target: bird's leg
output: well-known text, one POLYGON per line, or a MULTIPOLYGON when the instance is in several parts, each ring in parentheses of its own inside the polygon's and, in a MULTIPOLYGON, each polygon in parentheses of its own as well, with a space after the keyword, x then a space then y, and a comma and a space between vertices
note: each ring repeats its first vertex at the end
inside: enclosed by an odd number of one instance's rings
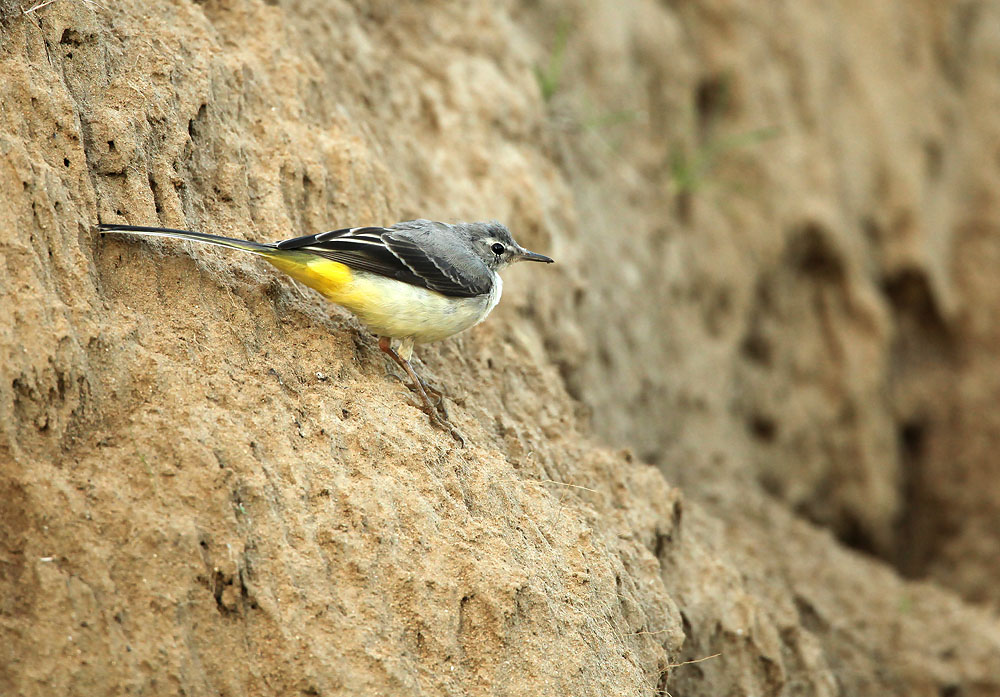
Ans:
MULTIPOLYGON (((400 365, 399 358, 408 362, 412 355, 413 341, 407 342, 404 340, 395 352, 397 356, 392 356, 395 364, 400 365)), ((386 364, 386 376, 398 381, 408 387, 412 391, 416 392, 408 381, 407 374, 401 375, 395 372, 394 366, 386 364)), ((392 341, 383 337, 379 337, 379 348, 391 356, 393 350, 386 351, 381 344, 383 340, 391 342, 392 341)), ((431 392, 426 390, 427 384, 417 376, 425 390, 431 392)))
POLYGON ((464 446, 464 439, 460 433, 449 421, 446 414, 440 414, 428 397, 424 382, 415 372, 407 360, 400 356, 391 346, 391 339, 382 335, 379 339, 379 348, 393 359, 406 373, 412 381, 412 388, 422 400, 423 404, 422 410, 431 418, 432 422, 446 430, 464 446))
MULTIPOLYGON (((426 393, 433 397, 436 402, 435 407, 447 422, 450 418, 445 405, 443 393, 439 390, 431 385, 413 370, 412 371, 420 385, 426 393)), ((407 363, 411 360, 413 353, 414 342, 412 338, 406 338, 401 341, 397 354, 407 363)))

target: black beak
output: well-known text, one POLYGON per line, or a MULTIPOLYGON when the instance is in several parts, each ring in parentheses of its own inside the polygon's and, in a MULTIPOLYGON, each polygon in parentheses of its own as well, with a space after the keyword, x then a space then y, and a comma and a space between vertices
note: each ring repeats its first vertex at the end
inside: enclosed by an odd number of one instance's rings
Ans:
POLYGON ((520 248, 519 251, 519 259, 523 260, 548 263, 555 263, 552 258, 520 248))

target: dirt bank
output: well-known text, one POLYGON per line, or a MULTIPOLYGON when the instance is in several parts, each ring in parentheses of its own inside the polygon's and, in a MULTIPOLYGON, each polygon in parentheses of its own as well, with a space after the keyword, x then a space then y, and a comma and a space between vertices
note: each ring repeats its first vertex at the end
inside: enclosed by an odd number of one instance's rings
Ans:
POLYGON ((883 10, 809 3, 776 15, 743 3, 363 3, 223 1, 107 4, 60 0, 26 15, 0 2, 0 498, 0 694, 453 695, 1000 694, 1000 629, 994 613, 961 598, 996 598, 990 412, 996 286, 991 280, 995 51, 988 6, 893 3, 883 10), (465 449, 428 423, 356 320, 245 257, 190 245, 98 237, 93 222, 156 223, 266 240, 359 223, 388 223, 420 215, 444 219, 504 219, 522 244, 557 258, 556 266, 511 269, 501 305, 484 326, 420 352, 426 371, 448 389, 453 419, 470 441, 465 449))

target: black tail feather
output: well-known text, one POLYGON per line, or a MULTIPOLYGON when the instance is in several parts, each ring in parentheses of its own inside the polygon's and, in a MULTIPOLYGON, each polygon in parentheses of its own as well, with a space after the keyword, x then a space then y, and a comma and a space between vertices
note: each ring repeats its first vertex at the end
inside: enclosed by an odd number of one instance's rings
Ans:
POLYGON ((187 230, 174 229, 170 228, 100 223, 96 226, 101 233, 126 233, 182 239, 187 239, 247 251, 255 252, 274 251, 274 245, 245 240, 214 235, 187 230))

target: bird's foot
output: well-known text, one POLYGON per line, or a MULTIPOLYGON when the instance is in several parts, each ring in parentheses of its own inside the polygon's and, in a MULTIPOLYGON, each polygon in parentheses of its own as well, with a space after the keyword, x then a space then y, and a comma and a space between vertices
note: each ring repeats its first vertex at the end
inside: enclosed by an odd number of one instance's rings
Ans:
POLYGON ((462 448, 465 444, 465 438, 457 428, 451 422, 449 416, 442 403, 436 404, 431 401, 422 389, 418 390, 413 385, 409 385, 410 389, 418 398, 418 403, 409 402, 410 405, 420 410, 426 414, 433 425, 449 433, 458 443, 462 448))
POLYGON ((428 405, 421 409, 427 414, 434 425, 441 428, 449 433, 458 443, 460 447, 465 447, 465 438, 457 428, 447 418, 443 417, 439 411, 432 406, 428 405))
POLYGON ((450 421, 450 416, 445 406, 444 397, 440 390, 430 386, 415 372, 410 364, 391 348, 389 338, 381 337, 379 343, 380 349, 394 360, 406 373, 410 379, 409 387, 419 398, 421 404, 417 406, 427 414, 433 424, 447 431, 464 447, 465 439, 450 421), (428 393, 435 395, 436 403, 429 398, 428 393))
POLYGON ((417 376, 420 381, 420 386, 428 396, 432 398, 436 409, 445 420, 450 420, 450 415, 446 407, 445 396, 442 391, 417 376))

